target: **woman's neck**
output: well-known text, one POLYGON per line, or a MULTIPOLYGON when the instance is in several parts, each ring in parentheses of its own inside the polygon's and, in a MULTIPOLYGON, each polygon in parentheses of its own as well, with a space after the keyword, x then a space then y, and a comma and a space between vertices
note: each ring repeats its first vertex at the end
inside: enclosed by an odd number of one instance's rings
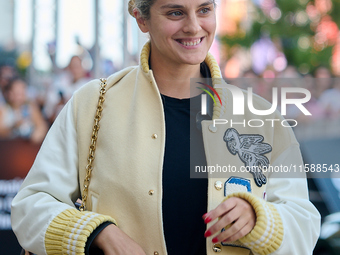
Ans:
POLYGON ((189 98, 194 95, 190 95, 190 78, 198 78, 202 77, 200 70, 200 64, 194 65, 181 65, 170 63, 166 63, 159 59, 153 59, 151 54, 151 58, 150 58, 152 70, 158 87, 161 94, 171 97, 182 99, 185 98, 189 98))

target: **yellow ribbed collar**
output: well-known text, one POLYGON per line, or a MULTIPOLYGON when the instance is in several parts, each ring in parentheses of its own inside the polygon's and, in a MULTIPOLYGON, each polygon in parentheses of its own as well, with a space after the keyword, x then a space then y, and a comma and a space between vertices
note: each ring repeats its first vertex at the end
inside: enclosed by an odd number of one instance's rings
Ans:
MULTIPOLYGON (((148 73, 149 71, 149 58, 151 46, 150 42, 147 42, 143 47, 140 57, 140 61, 142 69, 145 73, 148 73)), ((205 59, 205 62, 208 66, 210 70, 213 79, 214 78, 221 78, 221 75, 219 67, 216 61, 212 55, 209 51, 205 59)))
MULTIPOLYGON (((220 80, 222 78, 221 74, 220 69, 215 59, 209 51, 205 59, 205 62, 210 70, 212 78, 213 78, 213 85, 214 87, 215 83, 214 79, 220 80)), ((141 52, 140 59, 140 64, 143 71, 143 72, 148 73, 150 69, 149 68, 149 58, 151 47, 150 41, 144 45, 144 46, 141 52)), ((217 92, 221 95, 223 108, 221 105, 215 94, 215 97, 218 103, 214 106, 213 111, 213 119, 217 119, 226 110, 226 98, 223 94, 223 93, 222 89, 216 89, 217 92)), ((216 82, 219 83, 221 82, 216 82)))

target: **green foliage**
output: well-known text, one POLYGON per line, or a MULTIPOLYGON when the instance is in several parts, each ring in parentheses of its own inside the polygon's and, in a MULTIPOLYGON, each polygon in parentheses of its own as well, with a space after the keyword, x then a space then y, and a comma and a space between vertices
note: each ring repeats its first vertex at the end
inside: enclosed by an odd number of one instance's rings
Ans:
POLYGON ((340 14, 339 16, 340 10, 340 0, 332 0, 333 8, 331 12, 330 11, 330 15, 335 23, 340 27, 340 14))
MULTIPOLYGON (((233 36, 224 35, 220 37, 222 43, 226 45, 230 48, 237 45, 247 48, 250 48, 253 43, 264 35, 269 36, 273 40, 277 40, 281 41, 282 49, 287 59, 289 65, 292 65, 297 67, 304 66, 311 72, 319 65, 330 67, 330 61, 332 54, 332 47, 327 47, 317 52, 312 46, 305 50, 298 46, 298 41, 302 35, 303 36, 312 39, 315 33, 311 28, 309 19, 304 23, 300 23, 295 20, 299 12, 305 12, 307 3, 300 3, 304 1, 276 0, 277 6, 281 12, 281 17, 279 20, 275 21, 263 13, 261 9, 257 7, 256 12, 253 19, 253 23, 250 30, 245 33, 240 33, 233 36)), ((333 9, 331 13, 333 19, 339 26, 340 22, 340 16, 335 14, 340 14, 340 0, 333 0, 333 9)))

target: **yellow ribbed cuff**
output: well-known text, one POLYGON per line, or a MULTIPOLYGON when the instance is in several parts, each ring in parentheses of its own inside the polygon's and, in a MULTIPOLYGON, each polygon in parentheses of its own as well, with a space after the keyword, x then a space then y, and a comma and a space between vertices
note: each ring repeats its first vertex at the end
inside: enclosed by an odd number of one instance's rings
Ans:
POLYGON ((249 248, 254 252, 260 255, 266 255, 272 253, 278 249, 282 243, 284 230, 283 229, 282 219, 274 205, 251 194, 247 192, 238 192, 230 195, 223 200, 225 200, 231 197, 236 197, 241 198, 249 202, 252 206, 255 212, 256 216, 256 223, 252 231, 245 236, 239 239, 242 244, 249 248))
POLYGON ((75 209, 69 209, 62 212, 54 218, 48 227, 45 236, 45 246, 47 255, 54 254, 64 254, 85 255, 85 246, 87 239, 90 235, 97 227, 103 223, 108 221, 114 223, 116 226, 116 221, 111 217, 87 211, 81 212, 75 209))

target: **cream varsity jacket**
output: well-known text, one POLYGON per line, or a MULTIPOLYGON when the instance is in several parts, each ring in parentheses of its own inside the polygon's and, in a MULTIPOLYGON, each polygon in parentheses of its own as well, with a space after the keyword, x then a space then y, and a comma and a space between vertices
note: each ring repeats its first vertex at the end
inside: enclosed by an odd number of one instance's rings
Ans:
MULTIPOLYGON (((88 204, 89 211, 81 212, 74 208, 74 202, 80 195, 84 178, 93 120, 99 95, 99 81, 95 80, 82 87, 66 105, 51 128, 31 169, 12 204, 12 225, 20 243, 24 248, 38 254, 83 254, 86 241, 95 228, 105 221, 114 222, 143 248, 147 255, 158 254, 163 255, 167 254, 162 225, 162 171, 165 140, 165 127, 162 101, 152 72, 149 68, 148 61, 150 47, 147 43, 141 54, 141 61, 139 67, 129 67, 109 77, 106 96, 97 144, 96 158, 89 191, 88 204)), ((259 175, 247 171, 241 176, 237 173, 227 173, 221 177, 212 176, 208 182, 208 211, 214 208, 231 195, 245 199, 253 206, 257 218, 255 227, 249 234, 234 243, 212 243, 212 238, 207 238, 207 254, 250 255, 248 254, 303 255, 311 254, 319 234, 320 216, 314 206, 309 202, 306 182, 306 178, 289 178, 273 173, 263 173, 259 175)), ((256 128, 240 125, 233 126, 225 125, 212 126, 213 121, 202 121, 202 128, 205 151, 208 165, 213 166, 231 165, 239 168, 256 164, 277 166, 284 165, 301 165, 302 161, 298 145, 290 128, 274 125, 270 122, 261 127, 256 128)), ((224 103, 214 107, 214 119, 233 119, 234 123, 253 118, 252 114, 246 110, 244 116, 233 116, 231 110, 232 97, 228 89, 218 89, 224 103)), ((210 53, 205 60, 210 69, 213 79, 221 77, 219 68, 210 53)), ((268 109, 269 104, 257 96, 253 101, 257 109, 268 109)), ((282 119, 278 112, 265 118, 282 119)))

